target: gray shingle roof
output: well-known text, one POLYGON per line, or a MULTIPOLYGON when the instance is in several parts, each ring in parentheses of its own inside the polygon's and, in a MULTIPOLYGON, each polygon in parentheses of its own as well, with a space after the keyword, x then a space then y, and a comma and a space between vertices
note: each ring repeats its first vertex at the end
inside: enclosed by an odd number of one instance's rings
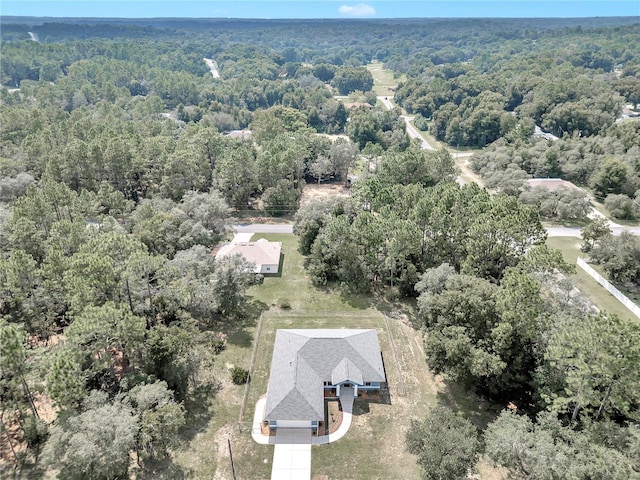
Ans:
POLYGON ((332 373, 332 383, 335 385, 343 382, 348 381, 354 382, 361 385, 364 383, 362 373, 348 358, 344 358, 335 368, 332 373))
POLYGON ((360 384, 367 382, 385 382, 384 370, 376 331, 360 329, 279 329, 276 333, 265 411, 265 420, 301 420, 324 419, 323 382, 335 384, 348 380, 360 384))

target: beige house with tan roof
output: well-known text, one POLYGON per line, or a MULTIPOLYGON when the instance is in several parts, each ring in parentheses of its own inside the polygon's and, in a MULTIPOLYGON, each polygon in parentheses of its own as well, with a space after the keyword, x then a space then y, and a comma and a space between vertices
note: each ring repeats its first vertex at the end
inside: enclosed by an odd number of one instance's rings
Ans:
POLYGON ((255 265, 254 272, 265 274, 277 274, 279 270, 282 242, 270 242, 265 239, 260 239, 254 242, 253 241, 245 242, 234 242, 223 245, 214 256, 220 258, 239 254, 247 260, 255 265))

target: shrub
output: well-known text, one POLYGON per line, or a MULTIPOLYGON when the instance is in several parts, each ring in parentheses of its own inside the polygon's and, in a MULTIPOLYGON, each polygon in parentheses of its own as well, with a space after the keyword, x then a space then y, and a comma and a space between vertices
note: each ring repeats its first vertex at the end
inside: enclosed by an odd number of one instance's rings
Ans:
POLYGON ((604 201, 605 206, 614 218, 631 220, 635 218, 637 213, 633 200, 627 196, 622 194, 609 194, 604 201))
POLYGON ((25 420, 23 428, 24 432, 24 439, 31 448, 44 442, 48 436, 48 430, 47 426, 43 421, 32 416, 28 416, 25 420))
POLYGON ((414 119, 413 123, 416 128, 422 131, 428 131, 428 123, 427 119, 420 114, 414 118, 414 119))
POLYGON ((249 371, 243 368, 238 366, 234 366, 231 371, 231 376, 234 383, 238 385, 245 384, 249 379, 249 371))
POLYGON ((283 298, 279 299, 277 304, 279 308, 288 310, 289 308, 290 310, 291 306, 290 301, 286 298, 283 298))
POLYGON ((211 341, 211 347, 216 355, 222 352, 226 347, 226 343, 224 340, 220 339, 216 339, 211 341))

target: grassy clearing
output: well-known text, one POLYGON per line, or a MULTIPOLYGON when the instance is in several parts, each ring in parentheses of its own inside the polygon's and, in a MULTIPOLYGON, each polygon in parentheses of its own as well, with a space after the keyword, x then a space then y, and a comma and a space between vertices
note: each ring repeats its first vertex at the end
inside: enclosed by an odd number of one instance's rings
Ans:
POLYGON ((313 286, 304 269, 304 258, 297 250, 298 243, 296 236, 289 234, 255 234, 252 240, 264 238, 270 241, 279 241, 283 243, 284 259, 282 276, 265 278, 263 285, 250 288, 249 293, 255 299, 261 302, 267 307, 276 307, 278 300, 285 298, 289 300, 291 308, 287 311, 291 313, 305 314, 312 312, 320 316, 334 313, 347 314, 356 312, 368 308, 373 308, 373 302, 370 297, 362 295, 341 296, 330 290, 319 289, 313 286))
POLYGON ((637 219, 633 220, 629 220, 614 218, 611 213, 606 207, 604 203, 592 197, 591 201, 591 205, 598 211, 606 217, 611 221, 619 225, 635 227, 640 226, 640 223, 637 219))
MULTIPOLYGON (((251 287, 250 293, 263 311, 259 336, 255 327, 229 338, 227 349, 215 357, 211 374, 221 382, 218 391, 204 391, 190 403, 191 429, 185 433, 182 447, 176 451, 172 460, 149 470, 138 478, 190 478, 225 479, 232 478, 228 441, 232 445, 237 478, 256 480, 270 478, 274 447, 255 444, 248 428, 240 429, 238 423, 244 388, 231 383, 229 370, 234 364, 249 368, 253 345, 257 342, 256 355, 243 420, 247 426, 253 418, 256 401, 266 393, 275 334, 277 328, 372 328, 377 329, 390 389, 389 397, 383 401, 356 400, 352 427, 346 437, 333 444, 312 448, 312 476, 326 475, 330 478, 357 479, 419 478, 420 472, 414 457, 405 451, 404 438, 412 418, 422 418, 439 401, 458 410, 481 428, 494 417, 495 412, 481 401, 432 374, 427 367, 422 344, 422 333, 410 325, 407 316, 399 312, 396 307, 366 296, 344 296, 328 290, 318 289, 311 284, 303 268, 304 259, 297 251, 297 237, 287 234, 256 234, 253 239, 262 238, 283 243, 284 260, 282 276, 265 278, 263 285, 251 287), (278 305, 284 298, 291 308, 281 309, 278 305)), ((502 479, 487 462, 480 462, 481 480, 502 479)))
MULTIPOLYGON (((601 310, 616 314, 623 318, 631 318, 631 313, 614 297, 610 294, 582 269, 576 266, 576 273, 570 276, 577 288, 587 295, 596 306, 601 310)), ((581 256, 580 247, 580 239, 573 237, 552 237, 547 239, 547 243, 550 247, 558 249, 562 251, 565 259, 568 263, 575 264, 578 256, 581 256)))
MULTIPOLYGON (((377 330, 390 389, 389 402, 357 400, 354 409, 354 421, 347 437, 334 444, 312 448, 312 474, 344 479, 407 478, 416 478, 419 474, 415 459, 404 450, 404 435, 411 419, 423 416, 436 399, 436 381, 427 370, 419 335, 410 327, 397 320, 390 320, 388 331, 383 314, 373 309, 364 309, 359 311, 328 316, 326 312, 319 314, 312 313, 272 312, 265 313, 261 335, 258 341, 258 351, 248 405, 253 406, 256 400, 266 392, 275 333, 278 328, 371 328, 377 330), (402 346, 394 356, 391 345, 390 332, 396 346, 402 346), (371 457, 371 449, 374 444, 379 455, 371 457)), ((259 478, 262 473, 250 462, 242 461, 247 470, 248 478, 259 478)))
POLYGON ((373 76, 374 82, 373 91, 379 96, 393 96, 395 89, 399 83, 406 80, 406 75, 402 75, 396 78, 393 72, 383 69, 383 64, 377 61, 375 61, 366 66, 367 68, 373 76))
MULTIPOLYGON (((411 418, 422 416, 436 400, 436 382, 426 367, 420 336, 409 326, 398 320, 389 320, 389 331, 381 311, 376 309, 371 298, 363 296, 343 296, 313 287, 303 269, 303 258, 297 251, 297 238, 286 234, 261 234, 254 237, 283 242, 285 254, 282 277, 266 277, 263 285, 252 288, 251 294, 269 309, 263 313, 262 325, 248 397, 245 422, 252 418, 256 401, 266 393, 275 334, 277 328, 372 328, 378 331, 391 392, 390 403, 358 402, 353 425, 347 437, 336 444, 314 448, 312 452, 312 474, 327 475, 331 478, 393 478, 399 475, 403 478, 416 478, 419 472, 414 458, 404 451, 404 434, 411 418), (382 453, 373 460, 370 454, 373 442, 382 453), (395 356, 391 350, 390 331, 399 349, 395 356), (285 297, 291 309, 281 309, 276 306, 285 297)), ((239 433, 232 428, 236 466, 240 478, 269 478, 272 458, 272 449, 254 444, 248 433, 239 433)), ((222 460, 218 467, 218 478, 231 473, 222 460)))

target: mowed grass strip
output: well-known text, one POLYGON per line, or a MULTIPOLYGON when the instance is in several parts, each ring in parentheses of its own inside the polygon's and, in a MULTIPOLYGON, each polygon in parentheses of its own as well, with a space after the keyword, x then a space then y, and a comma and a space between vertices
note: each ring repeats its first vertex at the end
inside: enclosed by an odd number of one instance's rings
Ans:
POLYGON ((571 264, 576 265, 576 273, 570 276, 578 289, 588 296, 592 303, 602 311, 616 314, 622 318, 635 318, 628 309, 624 306, 595 280, 582 269, 575 264, 578 256, 585 257, 580 250, 581 239, 573 237, 551 237, 547 239, 547 246, 561 250, 566 261, 571 264))

